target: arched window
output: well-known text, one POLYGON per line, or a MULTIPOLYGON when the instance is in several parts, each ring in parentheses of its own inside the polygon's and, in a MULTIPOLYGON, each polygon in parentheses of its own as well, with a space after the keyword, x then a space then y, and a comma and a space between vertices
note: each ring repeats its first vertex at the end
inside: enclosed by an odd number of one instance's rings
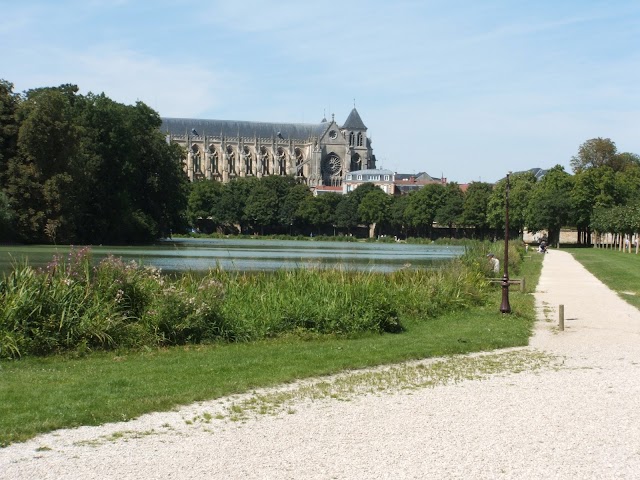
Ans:
POLYGON ((360 131, 357 136, 357 146, 361 147, 362 145, 363 147, 363 135, 360 131))
POLYGON ((266 146, 262 145, 260 149, 258 172, 261 174, 268 175, 270 170, 270 156, 269 151, 266 146))
POLYGON ((277 152, 277 170, 278 170, 277 174, 280 175, 286 175, 287 158, 288 156, 286 150, 282 147, 278 147, 277 152))
POLYGON ((214 145, 210 145, 209 148, 209 154, 211 169, 213 175, 216 175, 220 173, 219 166, 219 160, 218 153, 214 145))
POLYGON ((198 146, 199 145, 193 144, 191 148, 192 150, 193 165, 193 169, 194 173, 202 173, 201 156, 200 150, 198 146))
POLYGON ((355 171, 363 169, 362 168, 361 163, 361 159, 360 154, 357 153, 353 154, 351 158, 350 171, 355 171))
POLYGON ((354 146, 355 142, 354 141, 354 132, 350 132, 349 135, 349 144, 350 146, 354 146))
POLYGON ((253 174, 252 167, 252 154, 250 149, 248 146, 244 146, 243 151, 243 168, 246 174, 251 175, 253 174))
POLYGON ((236 156, 233 147, 230 145, 228 145, 226 150, 228 158, 229 166, 229 172, 232 176, 237 174, 236 167, 236 156))
POLYGON ((294 151, 295 155, 296 171, 295 175, 299 177, 303 177, 304 176, 303 169, 304 159, 304 155, 302 151, 299 147, 296 147, 294 151))

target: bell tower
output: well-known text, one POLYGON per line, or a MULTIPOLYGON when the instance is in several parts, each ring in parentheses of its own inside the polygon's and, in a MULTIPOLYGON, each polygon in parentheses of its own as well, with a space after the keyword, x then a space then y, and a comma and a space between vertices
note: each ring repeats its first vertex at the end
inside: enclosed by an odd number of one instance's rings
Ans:
POLYGON ((348 141, 349 150, 348 171, 362 170, 376 167, 372 164, 369 144, 369 140, 367 137, 367 128, 364 124, 358 112, 354 106, 342 127, 342 131, 345 137, 348 141))

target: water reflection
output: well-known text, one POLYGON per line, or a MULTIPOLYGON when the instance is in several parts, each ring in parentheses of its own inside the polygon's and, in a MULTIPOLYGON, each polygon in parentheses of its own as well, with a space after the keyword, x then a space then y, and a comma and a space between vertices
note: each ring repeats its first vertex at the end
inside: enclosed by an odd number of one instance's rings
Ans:
MULTIPOLYGON (((312 268, 342 268, 349 270, 388 272, 404 268, 432 268, 464 253, 464 246, 418 245, 394 243, 333 242, 315 241, 294 241, 247 239, 174 239, 147 246, 119 247, 90 247, 95 262, 111 254, 126 261, 134 260, 143 264, 157 267, 168 273, 191 271, 205 271, 216 267, 229 271, 267 271, 279 269, 312 268)), ((26 257, 32 266, 45 266, 55 253, 66 254, 70 247, 34 246, 0 247, 0 270, 8 271, 12 263, 26 257)))

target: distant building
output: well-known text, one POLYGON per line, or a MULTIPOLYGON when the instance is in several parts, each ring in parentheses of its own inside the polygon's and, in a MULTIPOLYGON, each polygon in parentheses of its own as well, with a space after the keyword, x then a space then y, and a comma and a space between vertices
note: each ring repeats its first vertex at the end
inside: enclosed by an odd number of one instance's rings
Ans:
POLYGON ((390 170, 380 169, 364 169, 350 172, 346 174, 341 187, 323 186, 313 187, 314 195, 318 196, 325 193, 335 193, 346 194, 354 190, 364 183, 371 183, 379 187, 386 193, 390 195, 404 195, 418 190, 428 184, 447 184, 447 178, 439 178, 432 177, 423 172, 416 174, 400 174, 390 170))
POLYGON ((343 194, 343 187, 341 186, 317 186, 311 188, 312 192, 314 196, 318 196, 323 195, 329 193, 333 193, 341 195, 343 194))
POLYGON ((190 180, 209 179, 227 182, 234 178, 241 177, 277 175, 293 175, 312 188, 325 186, 342 187, 343 180, 349 172, 376 168, 376 163, 367 129, 357 111, 354 107, 343 125, 339 125, 333 118, 328 122, 325 117, 318 124, 288 123, 278 123, 178 118, 163 118, 161 129, 166 135, 169 142, 176 142, 187 150, 187 158, 184 168, 190 180))
POLYGON ((365 183, 372 183, 380 188, 386 193, 390 195, 395 195, 395 174, 393 171, 381 169, 364 169, 366 170, 354 171, 346 174, 343 184, 343 194, 346 194, 354 190, 359 186, 365 183))
POLYGON ((405 194, 418 190, 428 184, 432 184, 436 183, 443 184, 447 184, 447 179, 443 177, 439 179, 431 176, 424 172, 422 172, 415 174, 395 174, 395 179, 396 193, 405 194))
POLYGON ((547 170, 546 169, 536 168, 538 167, 530 169, 527 171, 530 172, 535 176, 536 180, 540 180, 547 172, 547 170))

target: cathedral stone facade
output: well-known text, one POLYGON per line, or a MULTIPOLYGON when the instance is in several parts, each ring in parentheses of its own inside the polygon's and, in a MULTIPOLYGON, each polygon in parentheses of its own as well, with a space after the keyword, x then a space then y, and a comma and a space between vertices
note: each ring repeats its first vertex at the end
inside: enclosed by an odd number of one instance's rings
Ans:
POLYGON ((187 150, 186 172, 190 180, 211 179, 226 182, 238 177, 277 175, 292 175, 304 182, 310 187, 329 186, 341 186, 347 172, 375 168, 375 157, 372 152, 371 141, 367 134, 367 128, 354 107, 342 127, 332 118, 331 122, 324 119, 319 124, 281 123, 171 118, 163 118, 162 129, 168 141, 180 144, 187 150))

